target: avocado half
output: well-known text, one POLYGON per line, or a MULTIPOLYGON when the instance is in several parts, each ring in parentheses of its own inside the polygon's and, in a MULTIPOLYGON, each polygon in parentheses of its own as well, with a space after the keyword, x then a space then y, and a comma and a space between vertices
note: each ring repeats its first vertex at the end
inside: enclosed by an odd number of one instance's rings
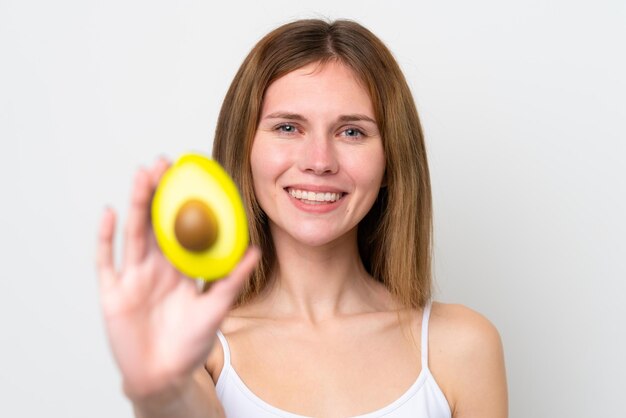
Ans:
POLYGON ((155 192, 152 203, 152 223, 157 242, 163 253, 176 268, 188 277, 199 278, 210 281, 225 277, 234 267, 240 259, 248 246, 249 239, 247 221, 242 201, 236 185, 223 168, 215 161, 198 154, 183 154, 163 175, 155 192))

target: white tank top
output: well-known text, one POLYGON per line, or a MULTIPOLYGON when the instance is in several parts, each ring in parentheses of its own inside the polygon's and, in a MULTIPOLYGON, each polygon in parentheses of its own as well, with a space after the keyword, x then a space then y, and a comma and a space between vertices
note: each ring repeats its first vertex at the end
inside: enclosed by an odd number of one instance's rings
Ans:
MULTIPOLYGON (((430 302, 424 309, 422 322, 421 343, 421 359, 422 369, 416 380, 407 391, 392 403, 380 409, 353 418, 451 418, 451 412, 447 400, 435 380, 428 367, 428 324, 431 307, 430 302)), ((309 418, 279 409, 269 404, 254 394, 245 384, 231 365, 229 346, 223 334, 218 330, 218 336, 224 350, 224 365, 217 382, 216 387, 217 395, 223 406, 227 418, 309 418)))

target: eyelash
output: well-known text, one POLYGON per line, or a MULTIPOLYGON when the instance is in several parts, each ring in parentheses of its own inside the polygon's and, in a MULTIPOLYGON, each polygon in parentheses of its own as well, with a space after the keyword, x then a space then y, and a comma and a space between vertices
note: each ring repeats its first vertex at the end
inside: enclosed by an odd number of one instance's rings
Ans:
MULTIPOLYGON (((292 135, 298 131, 298 127, 294 124, 290 123, 283 123, 278 125, 274 128, 276 132, 282 133, 288 135, 292 135), (287 128, 291 129, 290 131, 284 130, 287 128)), ((349 138, 355 138, 359 139, 365 137, 366 135, 362 130, 354 127, 347 127, 340 132, 344 134, 348 131, 352 131, 357 135, 342 135, 349 138)))

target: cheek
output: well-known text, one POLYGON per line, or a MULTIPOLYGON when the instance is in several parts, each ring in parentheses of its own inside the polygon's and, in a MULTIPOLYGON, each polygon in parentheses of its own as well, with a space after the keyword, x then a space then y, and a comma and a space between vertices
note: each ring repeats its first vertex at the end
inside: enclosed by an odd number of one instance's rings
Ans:
POLYGON ((372 159, 373 161, 371 168, 372 176, 372 182, 376 183, 378 187, 381 185, 384 179, 386 168, 386 160, 381 149, 380 154, 378 154, 372 159))
POLYGON ((371 158, 372 164, 371 163, 372 176, 372 180, 379 187, 381 186, 384 180, 386 168, 386 160, 384 150, 382 144, 379 144, 379 146, 374 154, 371 158))
POLYGON ((265 154, 263 147, 260 147, 255 140, 251 151, 250 160, 254 191, 258 201, 262 204, 266 193, 263 186, 267 181, 268 174, 267 157, 265 154))
POLYGON ((277 194, 277 184, 281 175, 289 166, 288 156, 280 150, 266 144, 261 137, 260 139, 254 141, 251 153, 250 160, 254 189, 258 199, 262 200, 268 197, 272 198, 277 194))
POLYGON ((253 144, 251 151, 250 158, 250 163, 252 175, 255 185, 256 185, 257 180, 262 174, 262 169, 261 171, 262 165, 263 157, 257 145, 253 144))
POLYGON ((383 182, 386 164, 382 148, 379 150, 377 149, 372 152, 362 153, 353 153, 346 162, 350 167, 348 170, 356 183, 367 189, 377 193, 383 182))
POLYGON ((276 177, 289 168, 293 163, 294 150, 290 147, 283 144, 277 144, 270 139, 265 138, 261 135, 253 144, 251 151, 251 163, 253 174, 256 172, 262 177, 276 177))

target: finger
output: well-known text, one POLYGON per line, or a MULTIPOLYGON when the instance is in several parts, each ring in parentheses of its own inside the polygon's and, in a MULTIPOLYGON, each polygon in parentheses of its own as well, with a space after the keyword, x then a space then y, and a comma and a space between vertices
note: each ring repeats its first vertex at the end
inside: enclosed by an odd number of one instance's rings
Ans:
MULTIPOLYGON (((165 157, 160 157, 151 168, 148 172, 153 191, 157 188, 160 180, 165 172, 172 165, 165 157)), ((156 250, 158 247, 154 234, 150 234, 147 245, 148 247, 147 251, 156 250)), ((148 215, 149 219, 149 229, 152 229, 152 224, 151 211, 148 215)))
POLYGON ((228 277, 216 282, 206 293, 201 296, 201 309, 210 309, 217 310, 217 315, 214 319, 220 322, 225 316, 240 292, 244 284, 252 273, 260 260, 261 253, 259 249, 255 247, 251 247, 247 251, 244 256, 228 277))
POLYGON ((155 163, 153 167, 151 168, 150 173, 150 177, 152 184, 153 188, 156 188, 162 176, 172 164, 165 158, 161 156, 155 163))
POLYGON ((151 183, 148 173, 141 168, 136 174, 133 188, 131 196, 131 202, 125 232, 124 261, 124 266, 138 263, 143 259, 146 253, 148 238, 149 205, 153 189, 151 183))
POLYGON ((100 223, 96 257, 96 262, 99 279, 101 286, 109 286, 114 283, 116 275, 114 265, 113 242, 116 220, 115 212, 108 207, 103 214, 100 223))

